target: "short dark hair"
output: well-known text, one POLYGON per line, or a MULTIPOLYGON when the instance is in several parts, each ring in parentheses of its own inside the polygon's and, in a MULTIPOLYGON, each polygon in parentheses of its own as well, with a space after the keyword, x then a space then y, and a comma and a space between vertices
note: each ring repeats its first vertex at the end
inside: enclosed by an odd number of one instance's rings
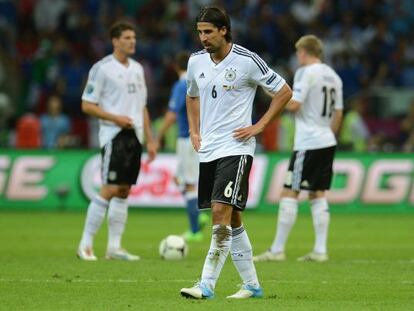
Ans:
POLYGON ((131 30, 135 32, 136 32, 135 26, 131 23, 126 21, 116 21, 110 28, 110 37, 111 39, 118 38, 123 34, 121 33, 127 30, 131 30))
POLYGON ((185 71, 187 68, 188 60, 190 56, 190 53, 187 51, 182 51, 178 53, 177 54, 175 57, 175 63, 177 67, 181 70, 185 71))
POLYGON ((231 25, 230 19, 229 17, 225 11, 217 7, 213 6, 207 6, 202 9, 198 15, 196 19, 196 23, 200 22, 204 22, 213 24, 214 25, 219 29, 223 28, 224 26, 227 30, 225 37, 225 38, 227 42, 232 42, 231 25))

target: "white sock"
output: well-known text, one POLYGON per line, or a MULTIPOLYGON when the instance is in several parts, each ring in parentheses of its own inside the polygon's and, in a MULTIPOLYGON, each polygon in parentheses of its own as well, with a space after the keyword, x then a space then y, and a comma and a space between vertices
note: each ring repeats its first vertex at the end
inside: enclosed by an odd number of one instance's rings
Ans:
POLYGON ((284 252, 287 239, 292 228, 295 222, 297 217, 298 207, 298 200, 291 198, 282 198, 279 204, 278 221, 276 233, 274 240, 270 249, 271 252, 274 253, 284 252))
POLYGON ((319 198, 311 201, 311 209, 313 218, 313 222, 315 234, 315 239, 314 252, 321 253, 327 253, 327 242, 328 230, 330 219, 329 208, 328 203, 326 198, 319 198))
POLYGON ((119 197, 115 197, 111 199, 109 204, 108 217, 108 243, 107 250, 117 250, 121 248, 121 240, 125 227, 127 219, 128 211, 127 199, 117 198, 119 197))
POLYGON ((106 211, 108 207, 108 201, 98 195, 90 202, 87 212, 82 238, 80 244, 80 248, 84 249, 93 247, 93 241, 94 237, 101 225, 105 216, 106 211))
POLYGON ((248 284, 256 288, 260 287, 257 276, 255 267, 252 258, 252 247, 247 234, 243 225, 237 228, 233 228, 232 233, 231 255, 234 264, 239 273, 244 284, 248 284))
POLYGON ((212 238, 209 250, 204 264, 202 273, 201 278, 201 282, 208 286, 212 290, 214 290, 216 283, 229 252, 232 242, 232 230, 231 226, 227 225, 213 225, 213 229, 212 238))

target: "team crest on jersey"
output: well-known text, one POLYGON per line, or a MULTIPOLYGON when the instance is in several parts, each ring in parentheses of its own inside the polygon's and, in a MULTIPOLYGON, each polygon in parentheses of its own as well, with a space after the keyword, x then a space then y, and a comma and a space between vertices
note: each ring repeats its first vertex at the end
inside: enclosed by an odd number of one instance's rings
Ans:
POLYGON ((226 68, 225 78, 227 81, 232 82, 236 79, 236 70, 232 68, 228 68, 227 70, 226 68))
POLYGON ((94 89, 93 85, 92 84, 88 84, 86 87, 86 94, 90 94, 93 93, 94 89))

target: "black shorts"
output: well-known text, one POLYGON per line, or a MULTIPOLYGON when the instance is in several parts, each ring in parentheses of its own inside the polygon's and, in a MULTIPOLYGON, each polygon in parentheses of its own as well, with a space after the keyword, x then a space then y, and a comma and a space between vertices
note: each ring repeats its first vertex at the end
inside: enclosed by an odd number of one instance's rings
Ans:
POLYGON ((240 210, 245 210, 248 194, 249 185, 248 181, 253 159, 250 155, 238 155, 236 156, 230 156, 222 158, 209 162, 204 162, 200 163, 199 181, 198 188, 198 200, 200 209, 210 208, 212 202, 219 202, 231 205, 240 210))
POLYGON ((294 151, 290 160, 289 166, 285 182, 284 187, 297 191, 303 190, 316 191, 322 191, 330 189, 331 182, 333 174, 333 163, 336 146, 312 150, 294 151))
POLYGON ((125 184, 129 185, 136 184, 140 169, 141 161, 142 147, 138 139, 134 130, 130 129, 123 129, 108 143, 103 147, 101 152, 102 158, 102 166, 101 170, 102 176, 102 184, 113 184, 118 185, 125 184))

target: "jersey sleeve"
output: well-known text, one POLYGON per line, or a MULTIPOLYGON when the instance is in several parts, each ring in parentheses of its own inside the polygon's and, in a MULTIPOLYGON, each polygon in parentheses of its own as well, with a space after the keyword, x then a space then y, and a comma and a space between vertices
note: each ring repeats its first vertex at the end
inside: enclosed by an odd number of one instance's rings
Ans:
POLYGON ((293 100, 300 103, 304 103, 311 86, 311 79, 310 74, 303 68, 301 68, 296 71, 294 78, 293 87, 292 101, 293 100))
POLYGON ((199 97, 199 90, 195 79, 194 72, 195 67, 194 64, 194 59, 190 57, 187 68, 187 76, 186 80, 187 88, 187 95, 191 97, 199 97))
POLYGON ((105 77, 103 71, 98 64, 95 64, 91 69, 88 76, 88 80, 82 95, 82 100, 98 104, 100 101, 102 95, 103 87, 105 83, 105 77))
POLYGON ((274 71, 268 67, 264 60, 260 58, 257 54, 253 53, 252 52, 250 62, 250 79, 253 83, 262 87, 266 90, 272 93, 278 92, 283 86, 286 82, 281 76, 274 71))

